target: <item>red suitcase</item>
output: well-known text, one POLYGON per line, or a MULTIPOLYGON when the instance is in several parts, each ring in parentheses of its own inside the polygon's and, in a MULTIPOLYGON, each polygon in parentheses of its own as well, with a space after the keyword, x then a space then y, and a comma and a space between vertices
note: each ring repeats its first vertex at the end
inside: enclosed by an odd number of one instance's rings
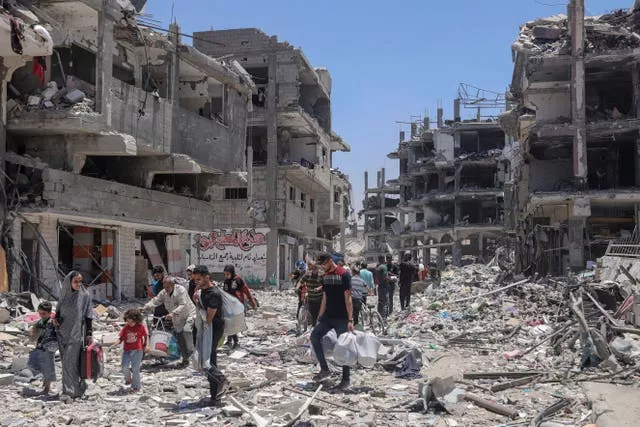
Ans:
POLYGON ((102 377, 104 368, 104 355, 101 346, 97 343, 93 342, 92 344, 83 348, 80 357, 80 374, 82 379, 91 379, 96 380, 101 377, 102 377))

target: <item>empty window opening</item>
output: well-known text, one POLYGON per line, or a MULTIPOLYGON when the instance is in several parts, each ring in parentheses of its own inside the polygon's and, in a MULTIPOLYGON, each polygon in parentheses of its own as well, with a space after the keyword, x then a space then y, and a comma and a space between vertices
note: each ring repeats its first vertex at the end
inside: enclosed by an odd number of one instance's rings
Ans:
POLYGON ((248 195, 247 188, 225 188, 225 194, 224 198, 227 200, 247 199, 248 195))

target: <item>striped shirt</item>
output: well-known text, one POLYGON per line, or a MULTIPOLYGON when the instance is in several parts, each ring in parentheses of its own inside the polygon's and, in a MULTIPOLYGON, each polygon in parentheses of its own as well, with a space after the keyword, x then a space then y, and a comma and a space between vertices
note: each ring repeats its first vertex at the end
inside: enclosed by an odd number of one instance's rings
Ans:
POLYGON ((355 275, 351 277, 352 295, 353 300, 362 300, 364 295, 366 295, 366 284, 364 280, 359 275, 355 275))

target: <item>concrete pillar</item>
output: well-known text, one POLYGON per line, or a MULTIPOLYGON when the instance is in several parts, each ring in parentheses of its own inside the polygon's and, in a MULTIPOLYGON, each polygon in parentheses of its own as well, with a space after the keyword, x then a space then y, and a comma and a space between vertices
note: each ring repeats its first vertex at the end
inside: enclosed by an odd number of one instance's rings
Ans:
POLYGON ((114 279, 119 287, 119 292, 115 293, 115 297, 119 299, 121 295, 127 298, 135 298, 135 252, 136 248, 135 229, 122 227, 116 231, 115 254, 114 258, 115 270, 115 275, 114 279))
MULTIPOLYGON (((179 73, 179 63, 180 61, 178 57, 177 50, 181 42, 180 35, 180 28, 176 21, 169 26, 168 38, 173 46, 173 50, 166 60, 167 68, 168 83, 167 90, 167 99, 178 102, 179 93, 178 91, 180 82, 179 73)), ((206 113, 204 117, 208 117, 206 113)))
POLYGON ((576 129, 573 146, 573 168, 574 176, 582 181, 586 186, 586 181, 588 172, 587 167, 587 148, 585 94, 584 36, 584 0, 571 0, 569 7, 570 30, 572 42, 571 87, 572 121, 576 129))
MULTIPOLYGON (((10 79, 9 71, 4 63, 4 59, 0 56, 0 185, 5 189, 5 179, 4 175, 5 171, 6 145, 7 104, 7 84, 10 79)), ((1 197, 2 201, 0 203, 0 223, 4 223, 5 217, 5 213, 7 206, 7 201, 5 197, 1 197)), ((0 229, 0 235, 4 231, 0 229)))
POLYGON ((459 223, 461 214, 460 203, 460 201, 456 200, 454 202, 454 227, 459 223))
POLYGON ((461 265, 462 257, 462 253, 461 240, 457 239, 454 241, 453 250, 453 265, 455 266, 459 266, 461 265))
POLYGON ((460 122, 461 120, 460 100, 459 98, 455 99, 454 100, 454 121, 456 122, 460 122))
POLYGON ((405 141, 405 133, 404 131, 400 131, 399 134, 399 142, 401 143, 405 141))
POLYGON ((481 262, 485 262, 486 261, 484 255, 484 241, 483 243, 484 235, 481 233, 479 233, 478 238, 478 248, 479 258, 481 262))
MULTIPOLYGON (((13 242, 13 246, 7 251, 7 256, 11 252, 12 258, 21 260, 21 264, 25 261, 21 258, 20 251, 22 248, 21 242, 22 238, 22 225, 21 220, 15 219, 10 223, 11 229, 11 238, 13 242)), ((7 266, 8 270, 10 283, 9 284, 9 288, 11 292, 21 292, 21 282, 20 278, 21 269, 19 263, 13 262, 12 264, 7 266)), ((32 282, 33 284, 35 278, 32 278, 32 282)), ((34 283, 34 286, 37 287, 37 283, 34 283)))
POLYGON ((415 123, 411 123, 411 139, 413 140, 417 135, 417 124, 415 123))
POLYGON ((423 126, 424 130, 426 130, 430 129, 430 119, 428 116, 423 119, 423 126))
MULTIPOLYGON (((635 118, 640 118, 640 66, 638 63, 634 63, 632 67, 633 101, 635 118)), ((635 187, 640 187, 640 133, 636 138, 634 163, 635 175, 635 187)))
POLYGON ((248 202, 251 203, 253 199, 253 148, 249 145, 247 148, 247 162, 246 166, 247 170, 247 186, 248 202))
POLYGON ((440 128, 444 127, 444 113, 443 108, 438 108, 437 111, 437 124, 438 128, 440 128))
POLYGON ((365 197, 366 197, 368 190, 368 171, 365 171, 364 174, 364 181, 365 197))
POLYGON ((383 188, 385 185, 386 180, 385 179, 385 168, 381 168, 381 183, 380 188, 383 188))
POLYGON ((455 169, 454 176, 454 190, 456 193, 460 191, 460 177, 461 173, 462 165, 457 165, 455 169))
POLYGON ((438 250, 438 254, 437 267, 439 270, 443 270, 445 266, 445 253, 446 247, 439 247, 438 250))
POLYGON ((569 242, 569 264, 572 269, 580 270, 585 268, 584 239, 584 233, 586 222, 586 217, 573 217, 568 220, 569 230, 568 234, 569 242))
POLYGON ((97 45, 96 68, 96 111, 104 116, 107 126, 111 126, 111 93, 112 77, 114 41, 114 18, 108 14, 109 0, 102 0, 102 8, 98 13, 98 30, 97 45))
POLYGON ((268 219, 268 223, 270 230, 267 236, 267 284, 271 277, 275 277, 278 281, 278 274, 279 270, 278 265, 279 240, 278 219, 277 192, 278 185, 277 136, 277 107, 276 103, 277 85, 277 69, 276 55, 272 54, 268 59, 267 109, 266 114, 267 136, 267 153, 266 186, 267 201, 269 202, 268 219))
POLYGON ((446 177, 446 171, 440 170, 438 170, 438 191, 440 192, 444 192, 446 187, 445 179, 446 177))
POLYGON ((46 250, 41 240, 39 243, 39 251, 38 255, 39 259, 40 277, 41 281, 48 287, 49 287, 54 295, 59 296, 60 288, 60 281, 57 273, 58 265, 58 250, 59 246, 58 229, 58 222, 56 217, 50 216, 42 216, 37 227, 40 234, 50 250, 50 253, 46 250))

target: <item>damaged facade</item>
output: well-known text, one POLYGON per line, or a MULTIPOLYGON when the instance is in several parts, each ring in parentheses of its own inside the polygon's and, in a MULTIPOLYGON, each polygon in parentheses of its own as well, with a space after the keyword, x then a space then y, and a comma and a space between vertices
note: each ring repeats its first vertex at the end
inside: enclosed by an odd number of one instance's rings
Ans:
POLYGON ((195 34, 194 46, 209 56, 236 60, 251 76, 258 89, 252 98, 253 110, 250 115, 246 143, 248 161, 251 165, 250 182, 244 191, 250 202, 250 218, 243 217, 246 226, 265 228, 271 231, 267 235, 267 275, 270 284, 288 280, 289 273, 294 270, 295 261, 320 250, 332 249, 334 241, 339 241, 341 250, 345 247, 345 231, 351 212, 351 185, 347 176, 333 168, 333 154, 338 151, 348 152, 351 148, 331 129, 331 77, 328 70, 312 66, 301 50, 264 33, 257 29, 235 29, 199 32, 195 34))
MULTIPOLYGON (((88 284, 109 283, 114 286, 90 287, 98 298, 133 297, 149 280, 149 266, 163 264, 169 273, 183 275, 190 251, 190 235, 236 224, 247 212, 247 200, 222 198, 226 188, 247 187, 247 170, 245 149, 248 115, 255 86, 249 76, 235 60, 218 61, 181 42, 178 25, 172 24, 168 36, 148 30, 135 22, 136 9, 126 0, 114 2, 42 1, 36 6, 31 3, 6 2, 1 18, 19 19, 26 35, 22 55, 3 56, 3 115, 6 119, 6 194, 8 199, 7 238, 10 290, 56 294, 58 278, 72 269, 81 270, 88 284), (40 22, 46 27, 52 44, 40 45, 28 39, 31 26, 40 22)), ((3 44, 2 54, 11 53, 3 44)))
POLYGON ((638 225, 640 200, 636 189, 640 186, 640 141, 637 134, 640 129, 640 66, 640 37, 638 33, 640 10, 618 10, 598 17, 585 17, 580 2, 570 2, 568 16, 560 15, 529 22, 522 26, 519 37, 513 45, 514 71, 509 94, 514 108, 501 116, 501 125, 505 131, 519 141, 511 175, 505 189, 513 207, 509 221, 517 236, 519 269, 525 272, 564 274, 567 269, 585 269, 586 262, 603 256, 610 241, 630 237, 638 225))
MULTIPOLYGON (((397 197, 385 196, 384 206, 386 226, 382 233, 387 252, 409 253, 426 264, 435 263, 443 269, 447 255, 453 265, 460 265, 464 257, 469 256, 475 261, 486 262, 494 255, 496 247, 504 236, 504 197, 503 186, 510 162, 501 155, 509 139, 494 120, 460 120, 460 102, 456 99, 454 119, 445 122, 443 108, 438 109, 437 129, 430 129, 429 118, 411 124, 410 138, 405 140, 405 133, 400 131, 400 140, 397 150, 387 156, 392 159, 399 159, 399 179, 379 184, 378 188, 386 194, 397 193, 397 197)), ((365 198, 365 216, 369 205, 378 203, 379 198, 375 195, 365 198)), ((369 233, 369 242, 379 240, 376 236, 369 233)), ((370 243, 374 247, 380 247, 375 243, 370 243)))

